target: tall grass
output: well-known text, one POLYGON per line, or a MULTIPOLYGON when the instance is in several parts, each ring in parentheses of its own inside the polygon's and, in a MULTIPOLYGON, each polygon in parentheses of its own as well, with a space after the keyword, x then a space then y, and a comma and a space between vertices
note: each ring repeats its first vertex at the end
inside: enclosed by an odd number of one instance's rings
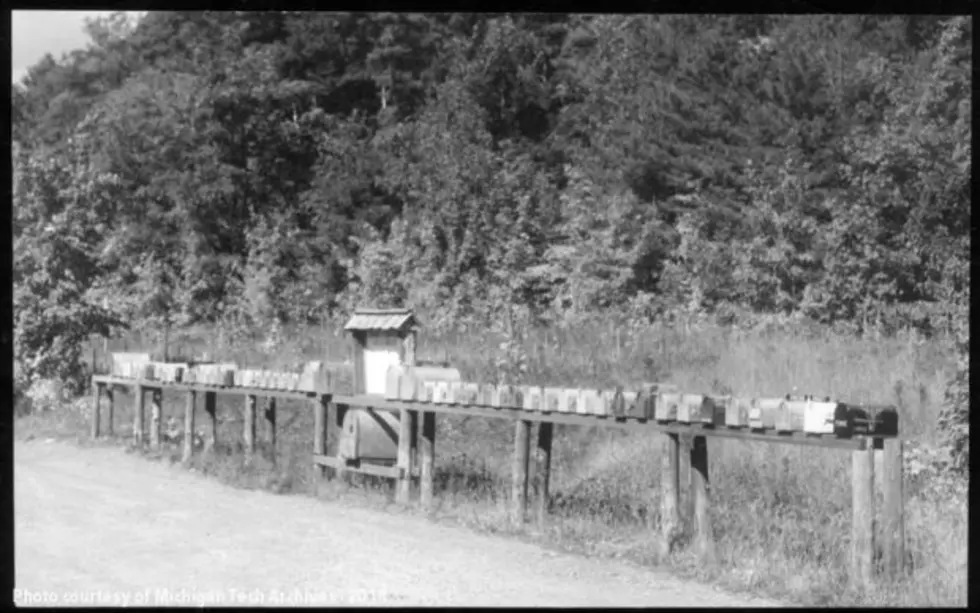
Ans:
MULTIPOLYGON (((967 502, 965 494, 940 496, 930 489, 909 488, 905 526, 912 573, 902 581, 855 592, 848 581, 850 528, 850 457, 839 450, 709 439, 711 516, 719 563, 706 569, 686 552, 658 561, 648 527, 659 522, 659 468, 662 435, 558 426, 553 454, 552 520, 546 529, 511 527, 506 516, 513 431, 510 422, 441 415, 437 445, 438 517, 494 532, 511 533, 579 551, 668 565, 680 573, 807 604, 929 606, 966 604, 967 502)), ((530 383, 603 388, 649 381, 672 382, 687 390, 773 395, 793 391, 896 404, 900 413, 903 438, 930 443, 936 440, 935 424, 946 382, 955 367, 954 354, 943 341, 922 342, 913 338, 864 340, 822 332, 745 333, 717 327, 692 331, 650 328, 623 334, 609 327, 582 328, 571 331, 532 330, 523 341, 530 383)), ((279 402, 279 451, 274 465, 267 453, 249 461, 241 455, 241 399, 219 396, 220 446, 195 457, 194 468, 245 486, 309 494, 388 507, 392 495, 389 482, 357 478, 360 488, 319 481, 310 464, 312 414, 298 403, 279 402)), ((228 343, 228 336, 202 329, 176 336, 187 352, 210 351, 216 358, 274 367, 309 358, 341 363, 348 357, 346 340, 332 329, 295 330, 273 351, 260 349, 256 339, 228 343)), ((495 381, 501 338, 489 332, 440 334, 422 331, 419 356, 447 357, 467 381, 495 381)), ((184 401, 176 396, 165 398, 165 414, 181 416, 184 401)), ((119 422, 131 424, 131 400, 116 403, 119 422)))

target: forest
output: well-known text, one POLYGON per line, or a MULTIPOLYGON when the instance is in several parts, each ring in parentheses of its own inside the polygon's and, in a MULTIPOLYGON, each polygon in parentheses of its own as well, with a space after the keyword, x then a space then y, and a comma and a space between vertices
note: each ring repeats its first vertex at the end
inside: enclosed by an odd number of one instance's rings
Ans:
POLYGON ((963 16, 863 15, 631 15, 160 11, 132 21, 122 13, 88 22, 89 46, 61 58, 45 57, 12 90, 15 356, 19 377, 70 376, 87 335, 129 328, 232 323, 256 328, 318 323, 362 306, 412 306, 430 328, 573 326, 597 319, 635 324, 707 320, 744 328, 775 319, 862 335, 908 331, 957 339, 961 370, 950 393, 961 423, 968 423, 972 18, 963 16))

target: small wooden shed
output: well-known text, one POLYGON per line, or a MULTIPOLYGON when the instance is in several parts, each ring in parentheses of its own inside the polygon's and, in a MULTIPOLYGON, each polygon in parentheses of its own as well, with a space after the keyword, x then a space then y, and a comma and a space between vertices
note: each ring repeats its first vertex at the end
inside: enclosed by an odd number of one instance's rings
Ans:
POLYGON ((354 393, 384 395, 388 368, 393 365, 415 366, 418 323, 411 309, 357 309, 344 328, 351 336, 354 371, 354 393))
MULTIPOLYGON (((418 324, 411 309, 357 309, 344 328, 351 338, 354 370, 353 394, 358 395, 375 395, 384 398, 388 369, 394 367, 415 365, 418 324)), ((350 408, 340 415, 341 435, 338 453, 348 467, 358 466, 362 463, 392 465, 397 462, 399 431, 399 416, 397 412, 367 408, 350 408)))

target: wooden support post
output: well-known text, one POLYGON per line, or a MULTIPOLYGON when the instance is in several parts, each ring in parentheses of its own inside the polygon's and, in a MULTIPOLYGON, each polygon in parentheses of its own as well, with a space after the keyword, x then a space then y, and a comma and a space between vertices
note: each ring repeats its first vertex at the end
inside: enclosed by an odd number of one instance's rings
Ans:
POLYGON ((100 411, 101 399, 104 389, 104 385, 101 383, 95 383, 93 387, 93 404, 92 411, 91 434, 91 438, 98 438, 100 435, 100 411))
MULTIPOLYGON (((327 417, 327 407, 330 396, 321 396, 312 400, 314 411, 314 445, 313 454, 322 456, 326 455, 327 447, 328 420, 327 417)), ((327 467, 319 463, 317 466, 320 477, 324 479, 327 475, 327 467)))
POLYGON ((883 454, 883 467, 882 483, 883 491, 882 530, 884 571, 892 579, 902 577, 905 571, 905 549, 903 467, 903 444, 901 438, 884 439, 883 454))
POLYGON ((525 420, 516 420, 515 425, 514 453, 512 469, 512 521, 516 524, 523 524, 526 515, 527 507, 528 479, 529 453, 529 440, 530 422, 525 420))
POLYGON ((106 431, 107 435, 111 437, 114 436, 114 397, 113 388, 106 386, 104 392, 107 399, 107 408, 106 431))
MULTIPOLYGON (((334 457, 339 456, 340 441, 344 435, 344 421, 346 413, 351 410, 349 405, 343 405, 332 402, 332 396, 330 401, 326 403, 325 424, 334 424, 334 426, 327 426, 328 429, 323 432, 325 453, 329 453, 330 449, 329 444, 329 428, 334 427, 336 445, 333 452, 334 457)), ((337 463, 336 468, 327 466, 326 474, 329 479, 342 478, 344 474, 344 468, 343 463, 337 463)))
POLYGON ((270 459, 274 466, 277 462, 277 441, 276 443, 277 434, 276 413, 277 403, 275 398, 270 397, 267 400, 265 412, 265 420, 267 427, 267 441, 270 451, 270 459))
POLYGON ((857 587, 869 587, 873 579, 874 533, 873 529, 874 511, 874 450, 870 440, 866 450, 856 450, 852 452, 852 511, 851 578, 857 587))
POLYGON ((94 340, 90 335, 91 351, 91 370, 90 375, 94 375, 90 380, 92 384, 90 391, 94 392, 98 384, 94 380, 94 376, 99 371, 96 367, 96 345, 94 340))
POLYGON ((138 384, 135 388, 135 399, 134 420, 133 433, 134 443, 139 446, 142 446, 144 442, 144 413, 146 388, 138 384))
POLYGON ((182 462, 186 463, 189 462, 193 454, 193 447, 195 427, 195 416, 196 392, 192 390, 187 392, 184 421, 183 449, 182 462))
POLYGON ((244 445, 246 454, 250 455, 254 453, 255 446, 256 424, 256 395, 245 395, 244 418, 244 433, 243 431, 244 445))
POLYGON ((708 466, 708 450, 706 436, 694 436, 690 454, 692 503, 694 511, 694 543, 696 552, 703 562, 710 563, 715 560, 715 551, 709 512, 710 502, 710 486, 708 466))
MULTIPOLYGON (((691 481, 691 465, 690 461, 692 446, 692 437, 688 434, 684 434, 679 436, 680 446, 678 471, 679 473, 679 493, 678 498, 682 512, 683 521, 687 524, 693 519, 693 502, 690 485, 691 481)), ((688 525, 689 530, 694 526, 688 525)))
POLYGON ((422 422, 423 416, 422 412, 416 411, 412 411, 412 416, 410 444, 410 453, 413 475, 417 472, 419 477, 421 476, 420 470, 421 460, 419 445, 420 430, 422 426, 422 422))
POLYGON ((410 498, 413 449, 412 448, 413 411, 407 410, 401 410, 400 415, 397 457, 397 464, 401 471, 396 484, 396 502, 400 504, 407 504, 410 498))
POLYGON ((151 394, 151 426, 150 437, 151 448, 155 450, 160 448, 162 428, 161 427, 163 418, 162 413, 162 390, 158 388, 154 388, 151 394))
POLYGON ((681 534, 680 523, 680 442, 678 434, 667 434, 662 458, 660 502, 661 508, 661 529, 660 552, 662 558, 670 555, 673 551, 681 534))
POLYGON ((550 422, 540 422, 538 430, 536 456, 537 462, 535 473, 536 477, 538 494, 536 511, 538 525, 542 527, 546 523, 550 501, 550 480, 551 454, 554 424, 550 422))
POLYGON ((436 422, 436 413, 429 411, 421 413, 421 437, 420 460, 420 500, 423 510, 428 511, 432 510, 434 494, 434 469, 436 422))
POLYGON ((205 410, 210 419, 211 430, 210 445, 212 449, 216 451, 218 443, 218 433, 216 409, 216 392, 205 392, 205 410))

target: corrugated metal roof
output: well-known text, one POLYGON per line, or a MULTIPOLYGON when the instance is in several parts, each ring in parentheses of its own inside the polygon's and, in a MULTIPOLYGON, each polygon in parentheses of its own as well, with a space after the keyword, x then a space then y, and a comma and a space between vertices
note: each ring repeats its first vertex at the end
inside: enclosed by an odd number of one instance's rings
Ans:
POLYGON ((408 309, 358 309, 344 327, 345 330, 372 331, 379 331, 392 330, 401 331, 417 324, 413 312, 408 309))

